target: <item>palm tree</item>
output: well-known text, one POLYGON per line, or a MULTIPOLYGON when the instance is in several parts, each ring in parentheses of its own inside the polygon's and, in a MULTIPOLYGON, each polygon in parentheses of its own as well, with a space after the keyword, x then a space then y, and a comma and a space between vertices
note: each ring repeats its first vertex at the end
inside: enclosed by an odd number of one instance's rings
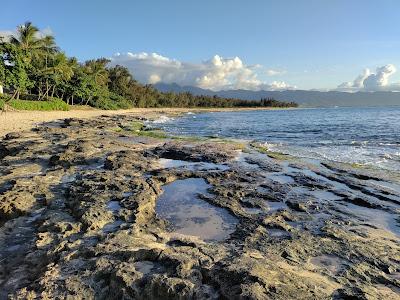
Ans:
POLYGON ((43 75, 47 72, 48 74, 49 64, 53 57, 58 51, 58 47, 56 46, 54 37, 50 35, 43 36, 40 32, 39 29, 30 22, 27 22, 17 27, 17 33, 10 38, 10 43, 19 48, 22 54, 23 61, 28 65, 30 65, 29 70, 29 77, 34 78, 37 83, 38 81, 39 97, 41 99, 41 87, 45 84, 46 88, 45 94, 48 94, 49 86, 48 77, 43 78, 43 75), (44 78, 46 83, 43 83, 44 78))
POLYGON ((17 27, 17 34, 10 37, 10 42, 13 44, 18 46, 24 53, 28 57, 35 52, 42 47, 41 41, 38 37, 39 33, 39 29, 35 26, 33 26, 31 22, 26 22, 26 23, 17 27))
POLYGON ((92 95, 87 98, 86 105, 94 98, 98 98, 102 96, 108 92, 108 88, 109 76, 107 68, 106 70, 106 66, 110 61, 104 58, 99 59, 86 61, 84 67, 85 72, 88 76, 90 78, 91 84, 90 84, 93 91, 92 95))
POLYGON ((57 88, 61 89, 62 86, 71 79, 74 74, 74 65, 76 62, 67 58, 63 52, 57 52, 49 57, 49 61, 46 61, 46 66, 39 70, 41 78, 45 82, 41 82, 41 89, 44 89, 44 92, 39 94, 39 99, 53 97, 57 88))
POLYGON ((74 74, 73 67, 70 60, 68 59, 64 53, 60 52, 56 54, 55 54, 52 61, 51 66, 48 70, 51 79, 53 83, 52 91, 51 96, 52 97, 54 96, 55 88, 59 85, 70 80, 74 74))
POLYGON ((106 68, 106 65, 110 62, 108 59, 102 58, 101 59, 91 60, 87 61, 85 64, 86 73, 94 78, 96 84, 100 85, 104 85, 108 83, 109 79, 108 76, 108 72, 106 68))

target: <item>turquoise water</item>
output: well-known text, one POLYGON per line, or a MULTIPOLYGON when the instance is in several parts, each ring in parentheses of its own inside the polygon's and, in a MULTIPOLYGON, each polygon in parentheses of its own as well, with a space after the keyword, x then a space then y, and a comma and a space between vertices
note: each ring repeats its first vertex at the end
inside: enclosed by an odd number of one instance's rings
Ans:
POLYGON ((183 135, 194 135, 220 137, 248 140, 255 140, 263 143, 272 150, 297 156, 343 162, 364 164, 390 170, 400 170, 400 107, 376 107, 374 108, 337 108, 260 111, 221 112, 194 114, 188 114, 181 118, 166 120, 157 124, 169 133, 183 135))

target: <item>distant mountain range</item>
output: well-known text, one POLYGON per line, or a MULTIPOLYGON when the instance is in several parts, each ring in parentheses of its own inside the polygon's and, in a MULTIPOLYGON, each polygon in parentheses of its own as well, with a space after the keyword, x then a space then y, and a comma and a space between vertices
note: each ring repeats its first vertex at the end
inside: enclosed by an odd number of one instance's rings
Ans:
POLYGON ((353 93, 334 91, 327 91, 295 90, 273 91, 265 91, 235 90, 230 90, 214 91, 191 86, 181 86, 174 83, 172 84, 158 83, 153 86, 162 92, 189 92, 195 95, 205 95, 209 96, 216 95, 222 97, 243 99, 246 100, 258 100, 262 98, 272 98, 283 101, 293 101, 304 107, 322 107, 345 106, 400 106, 400 92, 388 92, 384 91, 374 92, 357 92, 353 93))

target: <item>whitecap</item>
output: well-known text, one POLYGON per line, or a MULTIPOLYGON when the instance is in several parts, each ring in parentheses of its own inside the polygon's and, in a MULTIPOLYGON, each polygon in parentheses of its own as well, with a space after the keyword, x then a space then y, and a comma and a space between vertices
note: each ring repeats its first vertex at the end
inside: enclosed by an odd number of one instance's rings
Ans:
POLYGON ((152 123, 159 124, 170 122, 174 120, 173 118, 166 116, 162 115, 164 116, 161 116, 157 119, 152 122, 152 123))

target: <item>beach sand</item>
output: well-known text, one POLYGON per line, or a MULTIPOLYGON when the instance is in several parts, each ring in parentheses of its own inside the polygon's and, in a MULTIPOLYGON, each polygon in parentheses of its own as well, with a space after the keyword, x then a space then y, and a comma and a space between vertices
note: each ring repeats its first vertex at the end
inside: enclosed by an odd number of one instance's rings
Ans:
POLYGON ((191 111, 194 112, 221 111, 255 110, 256 109, 272 109, 270 108, 137 108, 125 110, 101 110, 90 108, 81 108, 77 109, 73 109, 69 111, 9 111, 0 113, 0 138, 11 132, 18 132, 31 129, 38 126, 42 123, 68 118, 76 118, 83 119, 92 118, 103 115, 125 115, 129 114, 136 115, 143 115, 150 116, 153 114, 167 113, 165 114, 179 114, 191 111))

